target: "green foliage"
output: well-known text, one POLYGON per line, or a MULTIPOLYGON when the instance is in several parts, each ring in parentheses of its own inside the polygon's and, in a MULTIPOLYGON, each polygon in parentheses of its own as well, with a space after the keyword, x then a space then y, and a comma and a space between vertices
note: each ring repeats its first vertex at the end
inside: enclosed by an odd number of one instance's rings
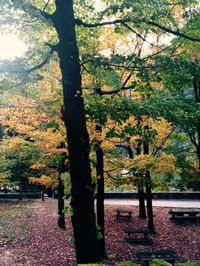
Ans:
MULTIPOLYGON (((131 114, 139 118, 142 114, 157 118, 162 116, 185 132, 185 138, 182 136, 174 137, 173 141, 178 149, 172 147, 168 148, 168 153, 171 149, 178 157, 185 147, 176 143, 187 141, 189 135, 194 145, 198 143, 197 134, 200 113, 199 104, 195 103, 194 98, 188 90, 192 85, 194 76, 198 76, 199 70, 198 51, 199 53, 198 43, 189 41, 179 37, 174 39, 171 46, 161 53, 159 49, 166 48, 167 44, 162 43, 160 47, 150 44, 152 38, 159 39, 165 37, 165 25, 172 30, 186 32, 189 36, 199 37, 198 29, 200 22, 199 17, 198 0, 180 0, 174 7, 170 0, 145 0, 139 1, 121 0, 117 2, 113 0, 104 0, 101 10, 95 2, 88 0, 78 1, 74 1, 75 17, 89 23, 99 23, 116 19, 114 18, 127 20, 127 26, 119 23, 111 27, 76 27, 83 78, 83 85, 87 90, 86 94, 103 90, 105 86, 109 90, 119 90, 119 96, 123 95, 119 88, 126 86, 131 86, 131 90, 140 94, 142 102, 128 97, 93 96, 86 98, 87 119, 106 125, 108 117, 122 124, 131 114), (106 49, 111 51, 107 56, 104 49, 100 39, 108 33, 110 34, 106 49), (161 82, 163 89, 153 87, 151 82, 161 82), (143 51, 142 42, 153 47, 147 51, 143 51), (154 52, 155 50, 159 52, 152 57, 146 57, 145 53, 154 52), (130 74, 130 78, 127 83, 123 83, 130 74), (160 27, 148 22, 156 22, 160 27), (130 32, 132 35, 130 40, 130 32)), ((46 5, 40 0, 34 1, 28 0, 22 5, 17 1, 2 0, 0 10, 3 15, 2 21, 6 26, 15 24, 24 29, 21 35, 27 42, 31 41, 31 48, 24 59, 17 60, 14 65, 17 72, 13 71, 17 83, 27 75, 27 70, 39 64, 43 61, 49 62, 49 56, 51 45, 58 42, 53 23, 45 18, 44 13, 51 14, 55 11, 55 1, 51 1, 46 5), (35 23, 27 23, 29 20, 35 23)), ((184 161, 188 165, 187 169, 178 162, 182 170, 180 183, 184 183, 187 176, 198 176, 199 172, 195 170, 190 162, 195 159, 194 149, 187 152, 184 161), (193 158, 189 153, 193 152, 193 158)), ((42 65, 42 69, 38 70, 34 73, 29 73, 28 83, 40 94, 34 81, 43 80, 47 81, 46 73, 49 66, 42 65)), ((117 135, 113 129, 108 133, 108 137, 116 136, 123 139, 126 134, 132 135, 141 133, 139 126, 136 128, 126 127, 125 131, 117 135)), ((54 115, 60 102, 54 105, 50 104, 52 100, 56 100, 56 95, 50 99, 46 99, 44 103, 48 108, 49 115, 54 115)), ((44 129, 49 128, 59 130, 59 123, 52 121, 43 124, 44 129)), ((60 160, 59 156, 52 156, 49 162, 50 167, 58 167, 60 160)), ((8 177, 12 171, 12 165, 6 168, 0 165, 3 176, 8 177)), ((150 142, 155 137, 156 132, 152 132, 140 142, 150 142)), ((23 83, 19 88, 26 95, 30 92, 23 83)), ((57 83, 52 85, 52 91, 56 86, 61 87, 59 80, 57 83)), ((57 56, 55 52, 50 58, 57 60, 57 56)), ((175 179, 176 187, 183 186, 175 179)), ((8 87, 6 82, 2 85, 6 91, 8 87)))
POLYGON ((160 259, 155 259, 151 261, 150 266, 170 266, 173 264, 170 264, 170 263, 160 259))
POLYGON ((179 263, 175 264, 175 266, 200 266, 200 261, 196 261, 198 262, 193 262, 179 263))
POLYGON ((141 264, 137 264, 130 261, 126 261, 128 262, 123 262, 119 264, 116 264, 116 266, 138 266, 141 264))
MULTIPOLYGON (((158 259, 154 259, 156 260, 151 261, 150 266, 170 266, 173 265, 163 260, 158 259)), ((200 262, 188 262, 184 263, 178 263, 174 265, 178 266, 200 266, 200 262)), ((124 262, 117 264, 115 265, 117 266, 138 266, 141 264, 137 264, 133 262, 129 261, 125 262, 124 262)), ((77 265, 84 266, 106 266, 103 264, 79 264, 77 265)))
POLYGON ((71 187, 70 176, 68 172, 63 173, 61 174, 61 178, 64 184, 64 193, 67 198, 69 198, 71 194, 71 187))
POLYGON ((96 226, 97 230, 97 239, 99 240, 103 239, 103 236, 101 232, 101 226, 96 226))
MULTIPOLYGON (((0 171, 1 175, 5 175, 8 182, 14 185, 23 186, 24 188, 26 187, 28 182, 28 178, 31 172, 30 167, 33 162, 37 161, 40 155, 40 151, 34 143, 26 141, 21 139, 19 142, 15 143, 14 144, 10 149, 4 148, 0 150, 0 156, 3 160, 3 164, 0 164, 0 171)), ((9 139, 2 141, 1 149, 3 146, 6 147, 10 141, 9 139)))
MULTIPOLYGON (((170 264, 170 263, 163 260, 157 259, 155 259, 151 261, 150 266, 170 266, 173 264, 170 264)), ((188 262, 184 263, 178 263, 174 265, 178 266, 200 266, 200 262, 188 262)), ((132 262, 123 262, 125 263, 116 264, 116 266, 138 266, 141 264, 137 264, 132 262)))
POLYGON ((107 265, 101 264, 79 264, 76 266, 105 266, 107 265))

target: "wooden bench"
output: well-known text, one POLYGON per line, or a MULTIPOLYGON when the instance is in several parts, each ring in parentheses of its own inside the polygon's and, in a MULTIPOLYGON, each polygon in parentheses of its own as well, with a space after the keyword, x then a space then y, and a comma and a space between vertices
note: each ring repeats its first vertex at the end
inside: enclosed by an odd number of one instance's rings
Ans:
POLYGON ((150 238, 148 238, 148 235, 151 234, 151 230, 150 230, 147 228, 138 228, 130 227, 126 227, 125 226, 124 231, 128 236, 129 237, 125 237, 124 240, 129 243, 136 244, 146 245, 153 244, 153 240, 150 238), (142 235, 143 237, 140 236, 142 235))
POLYGON ((133 211, 129 209, 127 209, 117 208, 116 210, 115 208, 116 215, 116 219, 118 220, 122 219, 126 220, 130 220, 132 219, 132 215, 133 211))
POLYGON ((149 265, 150 261, 154 259, 162 259, 169 262, 170 263, 174 264, 178 257, 173 249, 165 249, 165 250, 147 251, 145 251, 137 252, 136 255, 143 265, 149 265))
POLYGON ((183 221, 199 221, 200 223, 200 209, 188 208, 177 208, 175 209, 171 209, 169 212, 170 216, 171 214, 171 219, 174 220, 182 222, 183 221))

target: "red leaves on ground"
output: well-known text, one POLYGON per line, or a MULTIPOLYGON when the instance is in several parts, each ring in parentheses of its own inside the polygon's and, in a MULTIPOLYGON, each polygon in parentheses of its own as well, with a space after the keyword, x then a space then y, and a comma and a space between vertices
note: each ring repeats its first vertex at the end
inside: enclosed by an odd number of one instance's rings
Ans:
POLYGON ((155 227, 157 234, 152 237, 154 242, 153 245, 146 246, 140 245, 132 245, 124 242, 124 236, 123 227, 127 226, 140 227, 147 227, 147 219, 138 218, 138 207, 133 206, 133 217, 132 221, 128 222, 117 222, 114 216, 115 216, 114 206, 110 206, 106 212, 106 234, 107 252, 111 257, 110 262, 117 261, 127 261, 125 260, 137 261, 136 252, 144 250, 155 250, 169 248, 173 248, 176 252, 182 262, 187 261, 193 261, 200 260, 200 223, 189 223, 177 224, 173 222, 169 219, 169 208, 164 208, 154 207, 154 217, 155 227))
MULTIPOLYGON (((68 266, 72 265, 75 260, 75 253, 73 243, 72 229, 69 215, 66 219, 66 223, 67 231, 60 230, 57 225, 57 201, 48 201, 44 202, 33 202, 28 205, 33 214, 21 213, 20 215, 12 217, 12 227, 8 233, 15 236, 7 242, 0 234, 0 266, 10 265, 11 266, 68 266)), ((125 242, 124 237, 123 227, 127 226, 140 227, 145 227, 147 224, 147 219, 138 218, 138 207, 129 207, 133 209, 133 217, 132 221, 116 221, 115 215, 115 211, 116 206, 106 206, 106 247, 108 258, 105 265, 114 265, 115 262, 119 262, 127 260, 137 261, 135 252, 145 250, 153 250, 167 248, 174 248, 181 261, 191 261, 200 260, 200 224, 196 223, 176 224, 169 219, 168 208, 162 208, 154 207, 154 213, 155 227, 158 235, 153 236, 154 243, 152 246, 132 245, 125 242)), ((10 204, 10 210, 16 208, 16 204, 10 204)), ((8 206, 1 204, 0 209, 4 209, 8 206)), ((0 228, 3 228, 0 223, 0 228)))

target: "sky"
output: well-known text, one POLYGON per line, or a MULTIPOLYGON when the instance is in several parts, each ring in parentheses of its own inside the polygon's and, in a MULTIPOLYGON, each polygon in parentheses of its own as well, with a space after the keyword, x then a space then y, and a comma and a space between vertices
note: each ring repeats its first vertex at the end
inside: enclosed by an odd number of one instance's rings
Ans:
POLYGON ((0 32, 0 60, 11 60, 16 58, 17 57, 22 57, 25 53, 28 50, 24 42, 19 39, 17 35, 13 34, 1 34, 0 32))

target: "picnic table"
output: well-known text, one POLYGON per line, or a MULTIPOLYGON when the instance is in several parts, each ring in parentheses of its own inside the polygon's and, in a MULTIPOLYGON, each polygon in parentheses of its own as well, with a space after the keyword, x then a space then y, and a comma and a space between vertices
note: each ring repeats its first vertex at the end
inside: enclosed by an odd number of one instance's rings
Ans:
POLYGON ((116 215, 116 219, 119 220, 121 219, 130 220, 132 219, 132 215, 133 211, 129 209, 117 208, 116 210, 115 208, 116 215))
POLYGON ((174 208, 169 211, 170 216, 171 214, 171 219, 176 220, 183 221, 187 220, 200 221, 200 209, 196 208, 174 208))
POLYGON ((124 231, 128 236, 129 237, 125 237, 124 240, 129 243, 135 244, 139 244, 146 245, 154 243, 152 239, 148 237, 151 234, 151 230, 147 228, 140 228, 128 227, 124 227, 124 231), (142 238, 141 236, 142 234, 142 238))
POLYGON ((142 263, 142 265, 149 265, 150 261, 154 259, 162 259, 167 261, 173 264, 174 264, 178 257, 173 249, 160 249, 162 250, 148 251, 141 251, 136 253, 136 255, 138 258, 142 263))

